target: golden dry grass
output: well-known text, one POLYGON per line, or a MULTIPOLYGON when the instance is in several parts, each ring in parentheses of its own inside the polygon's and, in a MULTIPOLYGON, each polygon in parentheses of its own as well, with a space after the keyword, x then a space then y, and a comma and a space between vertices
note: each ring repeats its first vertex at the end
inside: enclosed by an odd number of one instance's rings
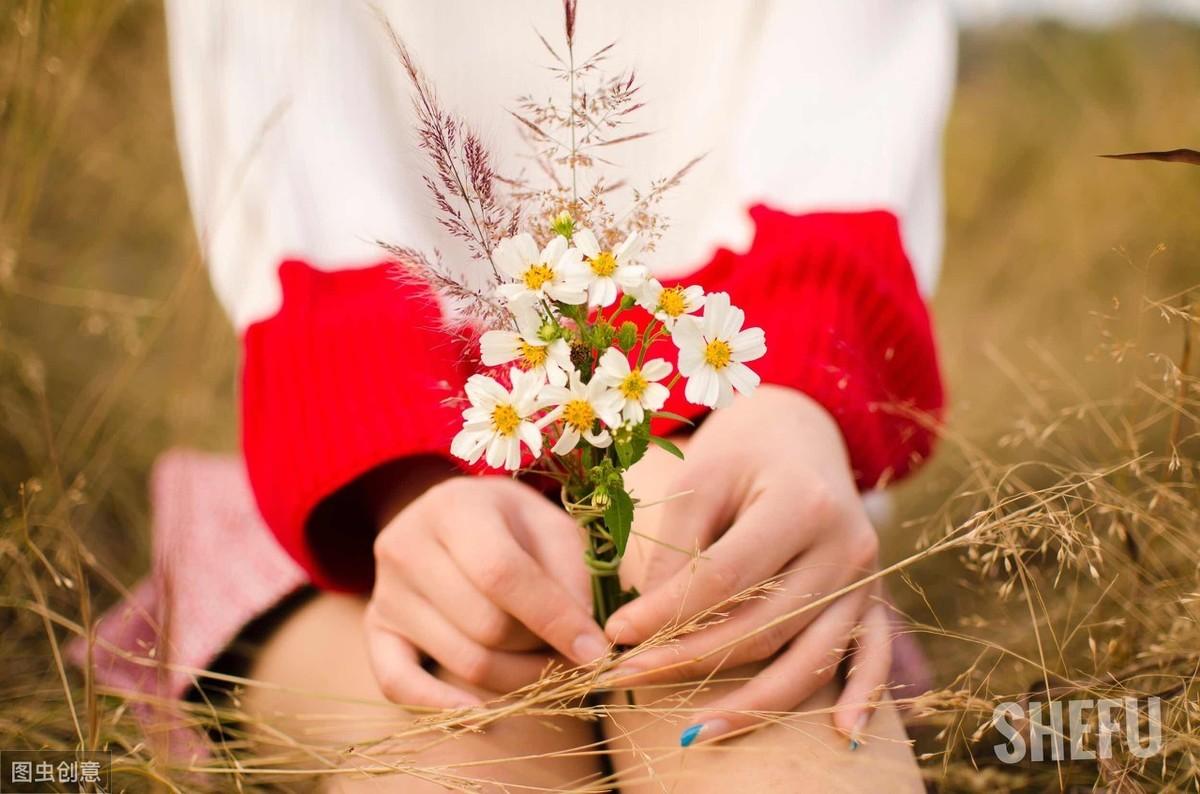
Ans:
MULTIPOLYGON (((913 730, 930 779, 945 791, 1038 790, 1105 785, 1114 790, 1197 790, 1196 673, 1200 660, 1196 607, 1200 498, 1195 487, 1197 381, 1181 375, 1185 317, 1170 310, 1200 278, 1200 168, 1098 160, 1098 152, 1200 145, 1200 31, 1177 24, 1150 22, 1105 33, 1028 25, 969 34, 963 44, 960 88, 947 139, 948 249, 935 309, 953 407, 941 453, 921 475, 899 488, 900 527, 886 538, 888 561, 906 561, 888 581, 901 606, 915 617, 935 665, 939 690, 922 699, 913 730), (984 728, 993 704, 1050 688, 1056 694, 1163 693, 1166 751, 1146 764, 1121 756, 1106 764, 999 766, 984 728), (951 533, 954 548, 928 546, 951 533)), ((174 444, 231 451, 235 445, 234 340, 209 291, 197 259, 174 151, 160 10, 153 2, 26 2, 0 11, 0 560, 0 747, 110 745, 125 757, 121 783, 137 791, 156 779, 189 789, 231 787, 227 774, 186 780, 148 745, 118 699, 93 692, 87 679, 57 662, 56 647, 143 572, 147 557, 146 477, 154 457, 174 444)), ((588 683, 578 675, 542 685, 512 709, 554 708, 588 683)), ((270 782, 252 773, 240 781, 247 789, 270 782)))

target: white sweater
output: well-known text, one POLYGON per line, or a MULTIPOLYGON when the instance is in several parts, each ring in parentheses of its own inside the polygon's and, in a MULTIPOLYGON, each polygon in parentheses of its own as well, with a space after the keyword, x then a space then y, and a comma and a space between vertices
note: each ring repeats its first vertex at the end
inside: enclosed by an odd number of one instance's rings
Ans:
MULTIPOLYGON (((663 207, 673 226, 648 262, 661 275, 682 275, 706 261, 717 245, 743 250, 753 232, 744 209, 757 201, 790 212, 886 209, 900 218, 904 246, 925 292, 935 283, 942 240, 941 135, 954 75, 954 37, 948 10, 937 0, 580 0, 576 47, 582 55, 616 40, 611 65, 636 69, 646 103, 636 127, 654 134, 613 151, 624 177, 639 183, 668 174, 700 152, 708 155, 663 207)), ((167 0, 172 83, 182 161, 194 214, 216 291, 239 328, 277 312, 281 301, 276 269, 283 258, 300 257, 325 270, 377 262, 377 238, 455 255, 456 243, 445 240, 419 176, 428 169, 416 145, 409 85, 369 4, 355 0, 167 0)), ((545 68, 550 60, 534 31, 557 44, 562 38, 562 4, 556 0, 381 0, 378 6, 404 39, 450 109, 465 117, 491 146, 503 174, 528 169, 509 109, 520 93, 543 97, 566 90, 545 68)))

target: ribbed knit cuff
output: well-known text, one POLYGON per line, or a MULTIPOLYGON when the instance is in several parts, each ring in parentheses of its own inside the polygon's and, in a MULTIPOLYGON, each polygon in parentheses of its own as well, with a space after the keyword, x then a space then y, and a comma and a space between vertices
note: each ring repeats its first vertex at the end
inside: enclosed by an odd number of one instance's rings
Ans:
MULTIPOLYGON (((897 218, 888 212, 788 214, 759 205, 750 210, 757 229, 753 244, 743 256, 720 249, 708 265, 681 282, 701 284, 708 291, 725 290, 746 313, 746 326, 764 328, 768 354, 750 365, 768 383, 795 388, 821 404, 839 423, 860 488, 866 489, 903 476, 930 453, 934 440, 929 421, 941 416, 943 393, 929 316, 901 242, 897 218)), ((666 408, 694 419, 704 411, 684 402, 679 389, 666 408)), ((655 432, 669 431, 670 423, 662 423, 655 432)))
POLYGON ((386 264, 355 270, 321 272, 300 261, 287 261, 280 266, 283 305, 277 315, 252 325, 245 331, 242 379, 242 441, 249 475, 261 514, 282 545, 321 588, 351 591, 369 590, 373 575, 372 546, 376 532, 366 511, 342 513, 330 527, 309 525, 317 504, 371 469, 397 459, 424 454, 447 456, 451 439, 459 424, 461 408, 446 401, 461 394, 466 375, 462 344, 443 331, 437 301, 424 288, 394 281, 386 264))

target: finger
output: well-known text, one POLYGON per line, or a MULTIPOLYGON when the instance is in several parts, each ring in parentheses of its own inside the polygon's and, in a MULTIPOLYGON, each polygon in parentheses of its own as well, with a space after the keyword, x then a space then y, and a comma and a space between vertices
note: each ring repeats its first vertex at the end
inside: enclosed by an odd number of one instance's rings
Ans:
POLYGON ((736 514, 737 496, 733 487, 713 488, 712 482, 727 481, 728 472, 719 472, 702 457, 689 455, 680 465, 684 471, 661 497, 678 497, 660 508, 670 516, 657 527, 653 541, 647 544, 646 561, 639 586, 645 592, 652 591, 690 563, 695 550, 708 548, 728 526, 736 514))
POLYGON ((443 541, 455 562, 483 594, 565 656, 578 664, 587 664, 607 654, 608 644, 604 635, 587 610, 573 598, 561 584, 548 575, 538 562, 517 543, 506 527, 494 526, 485 530, 478 520, 471 526, 445 526, 443 541))
POLYGON ((407 639, 368 620, 365 630, 371 667, 384 697, 396 704, 446 709, 480 706, 481 700, 471 693, 439 680, 420 665, 417 651, 407 639))
POLYGON ((590 612, 592 605, 590 575, 584 562, 579 525, 561 508, 531 491, 529 499, 521 499, 514 514, 514 530, 522 544, 541 563, 543 568, 566 590, 580 607, 590 612))
POLYGON ((704 610, 719 605, 780 571, 804 544, 810 521, 797 515, 795 505, 777 489, 769 489, 750 502, 728 531, 693 562, 670 576, 666 582, 616 611, 606 624, 605 633, 615 642, 630 644, 644 641, 667 625, 687 620, 704 610))
MULTIPOLYGON (((779 588, 766 597, 750 601, 735 608, 729 618, 682 637, 673 643, 637 653, 633 658, 617 667, 613 674, 625 681, 626 676, 633 675, 632 684, 636 686, 701 680, 710 673, 771 658, 819 616, 828 605, 805 607, 842 585, 844 572, 833 562, 805 566, 797 561, 791 571, 781 578, 779 588)), ((864 588, 845 594, 840 600, 853 601, 861 612, 869 602, 864 588)))
POLYGON ((855 649, 852 656, 852 666, 834 712, 834 725, 851 739, 851 749, 856 749, 860 738, 874 704, 878 701, 889 679, 891 668, 891 626, 886 607, 881 603, 873 602, 864 615, 855 638, 855 649))
POLYGON ((531 651, 543 646, 542 642, 517 620, 502 610, 480 592, 458 567, 444 547, 434 539, 413 552, 414 562, 407 578, 416 591, 439 610, 451 623, 468 637, 488 648, 512 651, 531 651))
POLYGON ((751 726, 763 720, 795 709, 834 677, 852 631, 859 618, 859 604, 852 599, 843 598, 824 612, 774 661, 739 688, 715 701, 698 714, 695 723, 682 732, 680 742, 685 748, 697 740, 708 741, 751 726))
POLYGON ((490 650, 467 637, 442 616, 428 601, 413 592, 379 606, 378 613, 381 625, 404 637, 444 668, 470 683, 500 693, 510 692, 537 680, 546 666, 545 654, 529 654, 490 650))

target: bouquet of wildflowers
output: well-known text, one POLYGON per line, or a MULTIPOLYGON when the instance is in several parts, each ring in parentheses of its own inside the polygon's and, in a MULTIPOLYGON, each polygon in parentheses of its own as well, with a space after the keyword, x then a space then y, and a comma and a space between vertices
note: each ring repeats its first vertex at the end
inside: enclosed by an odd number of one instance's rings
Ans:
POLYGON ((550 69, 567 84, 567 107, 523 97, 513 114, 550 183, 540 187, 495 174, 487 150, 468 125, 442 109, 433 90, 398 37, 388 28, 414 89, 421 145, 432 161, 434 174, 425 178, 446 230, 466 242, 470 255, 491 265, 486 283, 473 285, 421 251, 383 244, 403 264, 404 274, 430 284, 467 321, 485 371, 468 378, 462 428, 453 439, 450 453, 468 462, 519 473, 536 473, 559 482, 562 503, 583 530, 585 559, 592 576, 595 618, 601 623, 637 592, 622 590, 618 570, 630 537, 637 498, 626 488, 624 475, 654 444, 682 458, 677 445, 651 433, 650 421, 657 417, 688 421, 662 409, 681 379, 686 400, 717 409, 757 387, 760 378, 746 365, 767 352, 761 328, 744 328, 746 318, 725 293, 706 294, 699 286, 664 286, 640 260, 667 227, 652 209, 666 191, 676 186, 697 160, 631 196, 629 209, 618 214, 607 207, 616 186, 599 174, 587 182, 599 159, 593 152, 644 136, 622 129, 639 106, 632 74, 606 79, 599 72, 613 44, 576 63, 574 0, 564 5, 565 54, 541 40, 556 63, 550 69), (675 360, 649 356, 657 341, 672 341, 675 360), (522 223, 529 216, 547 219, 538 225, 522 223))

